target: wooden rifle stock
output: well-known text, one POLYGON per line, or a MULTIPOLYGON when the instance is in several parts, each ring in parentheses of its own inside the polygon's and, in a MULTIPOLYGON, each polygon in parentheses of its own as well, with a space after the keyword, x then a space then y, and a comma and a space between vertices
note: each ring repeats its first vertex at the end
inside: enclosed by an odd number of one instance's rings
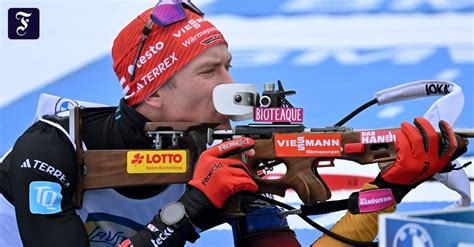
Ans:
MULTIPOLYGON (((87 168, 87 176, 84 177, 84 189, 94 189, 120 187, 158 185, 176 183, 185 183, 192 179, 193 171, 193 167, 192 152, 187 149, 182 149, 176 144, 167 149, 127 150, 88 150, 84 152, 84 163, 87 168), (187 159, 186 162, 186 168, 184 173, 144 173, 132 174, 127 172, 127 153, 131 151, 137 152, 154 151, 171 151, 173 150, 185 150, 187 159)), ((168 135, 172 138, 176 138, 175 142, 183 141, 187 138, 186 133, 193 131, 200 133, 207 133, 207 129, 216 127, 219 124, 211 123, 179 122, 180 123, 157 122, 150 122, 145 125, 145 132, 150 133, 156 137, 155 144, 161 146, 162 141, 159 135, 168 135), (182 134, 184 136, 177 136, 182 134)))
MULTIPOLYGON (((151 149, 133 150, 126 149, 122 150, 90 150, 84 151, 82 147, 80 108, 77 106, 71 114, 70 129, 73 134, 76 147, 76 159, 77 169, 79 176, 74 198, 74 205, 77 209, 82 207, 83 194, 85 190, 126 187, 133 187, 179 183, 186 183, 193 178, 193 154, 190 150, 181 148, 176 145, 172 146, 168 149, 164 150, 151 149), (133 151, 134 153, 154 151, 171 151, 173 150, 181 150, 186 152, 185 172, 166 173, 128 173, 127 167, 129 160, 126 153, 133 151)), ((193 145, 186 135, 191 131, 195 131, 199 133, 207 133, 207 129, 216 127, 219 124, 211 123, 205 123, 183 122, 179 123, 155 122, 150 122, 145 125, 144 131, 157 138, 155 141, 159 142, 163 141, 159 135, 169 135, 170 138, 176 138, 172 141, 188 143, 193 145)))
POLYGON ((80 208, 82 207, 84 187, 83 185, 85 168, 84 164, 83 155, 84 153, 82 144, 81 117, 81 111, 80 107, 75 107, 70 110, 70 119, 69 123, 70 127, 70 134, 73 140, 76 147, 76 163, 77 183, 76 187, 73 201, 76 208, 80 208))
MULTIPOLYGON (((327 161, 331 162, 335 159, 342 159, 354 161, 362 165, 376 163, 378 163, 380 168, 393 164, 397 157, 397 153, 394 146, 394 141, 382 143, 361 143, 361 131, 347 131, 338 133, 341 135, 341 150, 340 155, 321 157, 295 157, 281 156, 277 155, 275 147, 275 134, 269 139, 259 139, 255 140, 255 147, 256 155, 248 158, 248 165, 252 172, 252 176, 254 180, 260 188, 258 192, 275 194, 280 196, 284 196, 287 189, 293 188, 305 205, 313 205, 318 202, 323 202, 331 197, 331 193, 323 179, 318 174, 317 168, 320 161, 327 161), (264 160, 277 160, 286 165, 287 170, 285 175, 278 179, 265 179, 259 176, 259 164, 264 160)), ((461 137, 460 135, 456 134, 456 138, 458 143, 457 151, 462 153, 466 150, 468 143, 467 139, 461 137)), ((300 135, 310 135, 327 134, 332 132, 319 133, 315 132, 307 132, 300 135)), ((394 133, 399 129, 389 129, 385 130, 394 133)))
POLYGON ((107 188, 156 185, 179 183, 185 183, 191 179, 193 174, 193 167, 191 157, 189 150, 185 150, 187 155, 186 168, 186 173, 149 173, 131 174, 127 172, 127 153, 130 151, 135 151, 139 152, 144 151, 151 151, 149 150, 89 150, 84 153, 84 162, 87 166, 87 176, 84 177, 84 190, 107 188))

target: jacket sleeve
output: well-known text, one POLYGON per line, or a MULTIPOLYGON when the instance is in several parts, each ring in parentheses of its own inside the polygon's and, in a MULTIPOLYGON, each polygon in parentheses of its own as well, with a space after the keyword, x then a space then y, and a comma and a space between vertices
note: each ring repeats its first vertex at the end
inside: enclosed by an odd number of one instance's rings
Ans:
POLYGON ((70 247, 89 246, 88 238, 82 222, 73 207, 73 198, 77 177, 75 162, 75 151, 67 136, 58 129, 42 122, 38 122, 28 129, 17 141, 8 158, 9 165, 8 178, 10 182, 10 196, 14 205, 21 238, 24 246, 66 246, 70 247))
MULTIPOLYGON (((370 242, 374 240, 377 235, 378 231, 378 215, 384 213, 393 213, 396 209, 396 204, 389 207, 379 211, 373 213, 355 214, 348 212, 329 230, 352 240, 363 242, 370 242)), ((343 247, 351 246, 324 234, 324 235, 311 245, 314 247, 325 246, 343 247)), ((361 190, 377 189, 378 187, 372 184, 365 184, 361 190)))

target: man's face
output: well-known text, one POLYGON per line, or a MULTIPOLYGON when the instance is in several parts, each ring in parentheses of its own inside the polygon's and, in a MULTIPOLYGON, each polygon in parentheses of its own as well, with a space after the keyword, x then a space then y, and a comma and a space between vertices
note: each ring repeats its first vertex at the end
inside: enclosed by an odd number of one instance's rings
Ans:
POLYGON ((231 57, 226 45, 218 45, 208 49, 199 55, 187 65, 174 75, 174 82, 171 86, 163 87, 158 91, 163 101, 162 113, 160 117, 160 121, 180 122, 206 122, 221 123, 220 128, 230 128, 229 117, 217 113, 213 104, 212 95, 213 90, 217 85, 225 83, 233 83, 233 80, 229 73, 231 57))

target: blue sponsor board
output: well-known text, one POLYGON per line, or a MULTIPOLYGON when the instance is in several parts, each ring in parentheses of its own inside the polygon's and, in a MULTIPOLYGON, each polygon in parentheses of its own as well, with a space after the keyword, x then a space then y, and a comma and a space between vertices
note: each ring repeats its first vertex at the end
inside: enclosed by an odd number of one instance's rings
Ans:
POLYGON ((466 209, 457 209, 427 212, 421 213, 396 214, 384 215, 380 216, 380 246, 401 247, 421 246, 425 247, 442 246, 470 246, 474 245, 474 208, 468 208, 466 209))

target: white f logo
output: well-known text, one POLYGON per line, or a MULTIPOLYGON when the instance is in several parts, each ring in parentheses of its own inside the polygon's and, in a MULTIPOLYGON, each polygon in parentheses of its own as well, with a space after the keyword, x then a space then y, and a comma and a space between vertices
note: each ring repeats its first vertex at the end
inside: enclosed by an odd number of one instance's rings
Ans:
POLYGON ((22 36, 26 35, 26 31, 24 31, 28 28, 28 24, 29 20, 28 17, 30 17, 32 13, 26 13, 21 11, 16 13, 15 18, 21 22, 22 26, 17 27, 16 31, 17 35, 22 36))

